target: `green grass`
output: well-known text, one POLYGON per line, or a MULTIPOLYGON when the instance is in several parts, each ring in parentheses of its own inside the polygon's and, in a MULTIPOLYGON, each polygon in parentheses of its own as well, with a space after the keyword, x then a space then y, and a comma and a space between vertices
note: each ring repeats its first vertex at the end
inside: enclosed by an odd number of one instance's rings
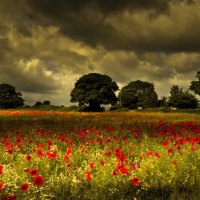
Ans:
POLYGON ((200 200, 200 122, 199 115, 193 114, 171 113, 166 114, 162 113, 143 113, 139 112, 111 113, 77 113, 51 112, 9 111, 8 113, 0 112, 0 163, 3 167, 2 174, 0 174, 0 181, 3 185, 3 189, 0 192, 0 199, 10 195, 16 195, 17 199, 32 200, 36 199, 47 200, 83 199, 88 200, 113 199, 123 199, 152 200, 156 199, 171 200, 200 200), (34 186, 33 179, 24 169, 38 169, 40 174, 44 179, 42 186, 34 186), (27 191, 21 191, 20 186, 24 183, 28 183, 29 187, 27 191), (134 178, 138 178, 139 182, 135 185, 130 181, 134 178), (86 173, 91 172, 91 180, 86 180, 86 173), (31 156, 31 162, 26 160, 27 155, 31 156), (90 167, 92 162, 95 167, 90 167), (114 170, 117 174, 113 175, 114 170))

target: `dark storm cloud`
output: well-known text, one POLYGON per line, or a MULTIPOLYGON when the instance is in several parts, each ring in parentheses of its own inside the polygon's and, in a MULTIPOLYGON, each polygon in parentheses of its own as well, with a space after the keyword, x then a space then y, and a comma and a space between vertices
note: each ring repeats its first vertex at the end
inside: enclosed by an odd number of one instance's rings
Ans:
POLYGON ((57 17, 63 14, 63 11, 68 13, 73 12, 79 12, 83 9, 87 8, 94 9, 96 8, 103 12, 105 15, 119 11, 126 9, 149 9, 164 10, 168 8, 168 3, 171 1, 165 0, 150 0, 152 1, 146 0, 95 0, 28 0, 30 6, 35 9, 35 11, 43 12, 49 16, 57 16, 57 17))
POLYGON ((0 57, 1 61, 3 58, 4 60, 5 52, 10 50, 9 43, 8 39, 6 38, 2 38, 4 37, 0 38, 0 57))
POLYGON ((70 92, 78 78, 85 74, 93 72, 109 75, 121 87, 130 82, 138 79, 154 83, 159 96, 168 95, 170 88, 173 84, 177 84, 187 90, 191 81, 195 79, 195 74, 199 70, 200 62, 200 29, 198 25, 200 22, 200 0, 99 0, 4 0, 0 0, 0 82, 7 82, 14 85, 20 91, 24 94, 27 101, 33 103, 38 100, 45 100, 45 96, 57 104, 69 104, 70 92))
POLYGON ((38 93, 55 93, 55 92, 57 88, 56 84, 53 79, 49 78, 43 74, 41 70, 38 70, 34 72, 33 69, 27 70, 26 72, 25 67, 25 63, 20 65, 20 68, 17 64, 14 68, 13 66, 13 62, 12 65, 8 63, 4 63, 3 67, 1 63, 1 71, 0 78, 1 82, 6 82, 10 84, 15 85, 19 90, 27 92, 38 93))
POLYGON ((51 25, 58 26, 63 33, 76 40, 81 41, 93 47, 102 46, 109 50, 119 50, 119 49, 131 51, 156 51, 173 52, 186 51, 191 52, 200 51, 200 41, 199 37, 200 33, 200 28, 196 25, 200 23, 199 9, 195 9, 195 6, 200 6, 198 1, 192 0, 137 0, 82 0, 28 0, 29 7, 32 12, 43 25, 51 25), (185 13, 188 18, 185 23, 182 23, 182 15, 185 13), (143 24, 145 20, 148 24, 143 24), (195 26, 195 31, 190 31, 194 28, 195 26), (127 19, 127 14, 128 12, 129 18, 127 19), (176 13, 176 9, 178 9, 178 13, 176 13))
POLYGON ((168 9, 168 2, 170 1, 164 0, 124 0, 109 0, 111 1, 103 0, 39 0, 28 0, 30 8, 32 9, 34 14, 42 21, 40 22, 47 25, 52 24, 60 27, 61 31, 67 35, 73 38, 84 42, 92 46, 102 45, 109 49, 122 48, 131 48, 126 46, 126 44, 120 44, 120 41, 118 46, 115 44, 119 42, 113 41, 113 39, 120 40, 121 36, 118 34, 113 27, 112 24, 106 23, 106 20, 109 15, 115 15, 124 11, 124 10, 151 9, 155 10, 160 12, 168 9))
POLYGON ((17 29, 25 36, 30 36, 31 34, 29 28, 33 22, 33 19, 30 20, 30 16, 28 8, 26 5, 26 1, 24 0, 18 0, 20 1, 14 0, 1 0, 0 3, 0 16, 1 32, 9 28, 7 27, 9 26, 13 26, 17 29))
POLYGON ((102 46, 108 50, 115 50, 136 51, 140 52, 147 51, 177 52, 181 51, 188 52, 196 52, 200 51, 200 28, 196 25, 200 23, 199 8, 200 10, 200 2, 197 0, 125 0, 43 0, 20 0, 16 7, 12 5, 14 1, 8 0, 0 4, 0 10, 5 19, 15 21, 14 25, 17 30, 26 37, 31 37, 31 33, 30 28, 35 25, 48 26, 54 26, 59 27, 60 31, 67 36, 91 46, 94 47, 102 46), (12 17, 9 13, 13 13, 12 17), (191 31, 195 28, 195 31, 191 31))

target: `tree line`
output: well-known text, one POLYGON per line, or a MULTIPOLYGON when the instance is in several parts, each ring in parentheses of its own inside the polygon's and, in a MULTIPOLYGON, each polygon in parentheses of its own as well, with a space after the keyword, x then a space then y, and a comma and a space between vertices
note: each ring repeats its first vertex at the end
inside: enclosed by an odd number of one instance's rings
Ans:
MULTIPOLYGON (((133 81, 129 83, 120 90, 120 91, 117 97, 115 93, 119 90, 117 83, 111 79, 111 77, 97 73, 92 73, 84 75, 77 80, 70 94, 71 98, 70 101, 73 103, 78 103, 79 109, 81 111, 101 111, 105 108, 101 107, 104 105, 111 105, 111 110, 123 108, 131 109, 144 108, 167 107, 172 107, 181 109, 196 108, 198 107, 198 100, 194 95, 189 92, 189 90, 194 92, 195 94, 200 95, 200 71, 198 71, 196 76, 197 80, 195 81, 191 81, 189 88, 185 91, 177 85, 173 85, 170 90, 170 96, 159 99, 154 87, 155 84, 144 81, 139 80, 133 81)), ((21 93, 16 91, 14 86, 4 83, 2 84, 0 84, 0 107, 5 109, 10 108, 15 108, 24 106, 24 100, 21 93)), ((40 102, 36 102, 35 106, 50 105, 50 101, 47 100, 42 103, 40 102)))

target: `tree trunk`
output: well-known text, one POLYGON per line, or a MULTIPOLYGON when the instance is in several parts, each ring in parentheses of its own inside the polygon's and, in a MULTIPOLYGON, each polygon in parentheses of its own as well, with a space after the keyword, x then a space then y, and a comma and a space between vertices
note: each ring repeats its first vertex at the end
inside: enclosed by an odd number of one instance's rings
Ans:
POLYGON ((96 101, 92 100, 94 101, 89 101, 89 111, 92 111, 97 112, 101 111, 101 109, 100 104, 96 101))

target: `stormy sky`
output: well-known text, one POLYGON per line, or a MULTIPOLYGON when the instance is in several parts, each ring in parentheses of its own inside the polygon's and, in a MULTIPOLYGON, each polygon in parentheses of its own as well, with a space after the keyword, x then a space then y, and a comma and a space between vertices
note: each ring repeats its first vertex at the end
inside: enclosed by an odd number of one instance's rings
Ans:
POLYGON ((196 74, 200 69, 200 0, 0 0, 0 83, 8 83, 15 86, 17 90, 22 92, 26 104, 32 105, 37 101, 50 100, 52 104, 59 105, 70 105, 70 93, 77 79, 83 75, 94 72, 108 75, 118 84, 120 88, 131 81, 139 80, 148 81, 154 84, 159 97, 169 95, 170 87, 175 84, 186 90, 189 86, 191 81, 195 79, 196 74))

